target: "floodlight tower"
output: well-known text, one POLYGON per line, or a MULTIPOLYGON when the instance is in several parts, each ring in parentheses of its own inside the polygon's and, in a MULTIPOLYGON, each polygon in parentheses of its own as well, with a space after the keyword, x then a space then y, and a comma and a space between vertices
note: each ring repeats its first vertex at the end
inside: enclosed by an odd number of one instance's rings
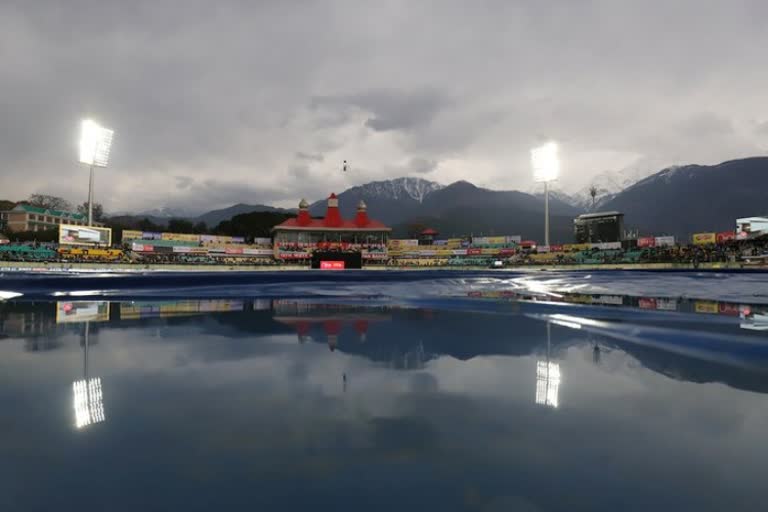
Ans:
POLYGON ((550 246, 549 231, 549 183, 557 179, 560 170, 560 166, 558 154, 558 145, 554 142, 549 142, 531 150, 531 159, 534 175, 534 181, 538 183, 544 182, 545 192, 545 245, 550 246))
POLYGON ((76 428, 80 429, 95 423, 99 423, 105 420, 103 401, 102 387, 100 378, 89 378, 88 365, 89 333, 89 322, 85 322, 84 332, 83 363, 83 379, 74 381, 73 387, 75 418, 75 424, 76 428))
POLYGON ((94 167, 107 168, 114 131, 106 128, 91 120, 83 120, 81 123, 81 134, 79 146, 79 161, 84 164, 89 165, 90 169, 88 204, 88 226, 92 226, 93 185, 94 181, 94 167))
POLYGON ((551 343, 551 326, 548 320, 546 324, 547 330, 547 347, 546 360, 541 360, 537 361, 537 370, 536 374, 537 380, 535 402, 541 405, 546 405, 555 408, 559 406, 559 388, 561 381, 560 364, 550 361, 551 343))

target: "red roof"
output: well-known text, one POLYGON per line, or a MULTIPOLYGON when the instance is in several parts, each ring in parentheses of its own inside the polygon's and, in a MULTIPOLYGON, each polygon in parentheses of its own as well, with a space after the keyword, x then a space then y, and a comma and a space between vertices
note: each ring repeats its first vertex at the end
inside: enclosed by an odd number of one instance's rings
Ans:
POLYGON ((391 230, 392 229, 381 222, 374 220, 370 220, 368 224, 363 227, 358 226, 353 220, 348 220, 344 219, 340 225, 332 226, 327 225, 324 219, 310 219, 309 224, 300 225, 297 218, 288 219, 272 229, 277 230, 285 229, 292 230, 315 230, 328 231, 339 230, 362 231, 374 230, 375 231, 391 230))
POLYGON ((351 220, 343 219, 339 213, 337 197, 333 192, 328 199, 328 205, 325 218, 321 219, 312 219, 309 214, 306 204, 300 206, 299 214, 297 218, 289 219, 274 227, 273 230, 297 230, 320 231, 391 231, 391 228, 380 222, 369 218, 365 209, 364 204, 359 208, 355 219, 351 220))

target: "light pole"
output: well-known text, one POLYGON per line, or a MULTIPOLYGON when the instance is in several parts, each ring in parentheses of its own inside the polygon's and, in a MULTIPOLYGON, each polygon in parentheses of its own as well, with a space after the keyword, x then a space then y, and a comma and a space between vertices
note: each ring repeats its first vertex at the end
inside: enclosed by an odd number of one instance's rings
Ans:
POLYGON ((81 123, 81 134, 79 146, 79 161, 84 164, 89 165, 90 169, 88 201, 88 226, 92 226, 93 219, 92 211, 93 199, 94 167, 107 167, 114 131, 106 128, 91 120, 83 120, 81 123))
POLYGON ((543 182, 544 186, 545 195, 544 199, 545 203, 545 245, 550 246, 549 231, 549 183, 557 178, 559 174, 560 166, 558 155, 558 145, 554 142, 549 142, 531 150, 531 160, 534 176, 534 181, 538 183, 543 182))

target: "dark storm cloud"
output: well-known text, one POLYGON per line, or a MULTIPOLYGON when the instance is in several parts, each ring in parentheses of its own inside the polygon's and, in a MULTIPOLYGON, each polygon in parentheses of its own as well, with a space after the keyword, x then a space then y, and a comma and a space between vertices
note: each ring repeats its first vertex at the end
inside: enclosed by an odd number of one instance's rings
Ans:
POLYGON ((311 1, 301 3, 191 0, 185 2, 12 0, 0 3, 0 156, 0 198, 22 198, 33 192, 57 193, 77 202, 83 200, 89 173, 75 161, 78 120, 88 115, 116 130, 110 168, 99 171, 95 193, 108 210, 138 210, 195 200, 201 209, 256 196, 269 203, 319 197, 369 179, 394 178, 393 171, 414 175, 426 172, 439 182, 467 179, 498 188, 526 188, 530 183, 528 151, 541 133, 562 145, 564 186, 579 186, 599 170, 620 169, 643 162, 710 163, 765 151, 765 132, 752 121, 768 119, 763 84, 768 83, 768 70, 761 65, 768 42, 768 4, 760 1, 681 1, 661 6, 653 2, 482 2, 393 0, 389 2, 311 1), (349 158, 362 172, 342 176, 336 163, 349 158), (419 159, 441 165, 409 165, 419 159), (215 180, 209 195, 204 183, 215 180), (308 168, 292 168, 299 161, 308 168))
POLYGON ((409 130, 421 125, 429 124, 440 111, 451 103, 438 90, 412 91, 376 90, 361 94, 319 97, 314 98, 312 103, 316 106, 337 106, 343 108, 354 106, 372 115, 365 121, 365 125, 375 131, 409 130))
POLYGON ((437 161, 433 160, 429 160, 424 158, 413 158, 409 164, 409 170, 414 173, 419 174, 426 174, 432 172, 436 169, 438 165, 437 161))
POLYGON ((306 160, 316 162, 323 162, 324 158, 322 154, 310 154, 302 152, 296 152, 295 154, 296 158, 302 160, 306 160))
POLYGON ((193 184, 194 180, 193 178, 186 176, 175 176, 176 184, 177 189, 187 189, 193 184))

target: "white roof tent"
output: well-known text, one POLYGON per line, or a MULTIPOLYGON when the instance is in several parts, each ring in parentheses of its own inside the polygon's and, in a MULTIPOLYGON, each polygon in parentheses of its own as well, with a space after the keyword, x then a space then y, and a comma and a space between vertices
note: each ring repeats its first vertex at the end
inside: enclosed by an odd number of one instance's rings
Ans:
POLYGON ((736 233, 745 233, 747 237, 752 238, 768 235, 768 217, 749 217, 745 218, 740 218, 736 220, 736 233))

